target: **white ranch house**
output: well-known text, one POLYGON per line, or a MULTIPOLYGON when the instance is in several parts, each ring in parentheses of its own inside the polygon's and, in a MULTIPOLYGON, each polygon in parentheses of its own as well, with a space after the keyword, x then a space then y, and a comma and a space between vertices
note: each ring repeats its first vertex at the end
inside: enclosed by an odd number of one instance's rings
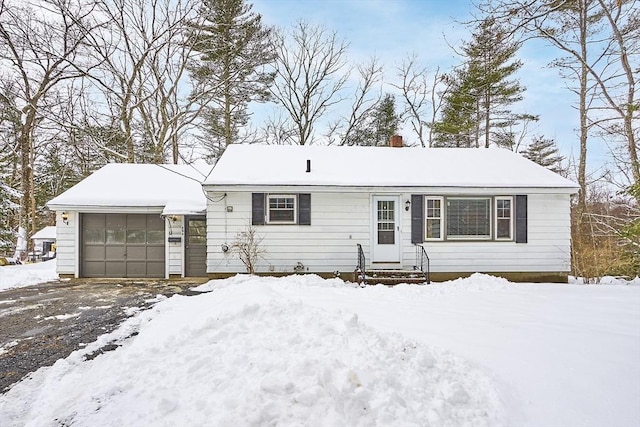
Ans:
POLYGON ((422 261, 422 247, 428 255, 432 280, 441 280, 479 272, 492 273, 515 280, 536 281, 566 281, 570 268, 570 197, 577 192, 578 185, 508 150, 494 149, 230 145, 209 174, 206 167, 155 165, 108 165, 47 204, 57 212, 59 275, 78 277, 174 277, 197 276, 222 277, 246 272, 245 266, 229 247, 239 234, 253 227, 265 252, 256 265, 257 274, 317 273, 327 277, 338 273, 349 279, 358 264, 358 244, 363 252, 365 270, 415 270, 422 261))

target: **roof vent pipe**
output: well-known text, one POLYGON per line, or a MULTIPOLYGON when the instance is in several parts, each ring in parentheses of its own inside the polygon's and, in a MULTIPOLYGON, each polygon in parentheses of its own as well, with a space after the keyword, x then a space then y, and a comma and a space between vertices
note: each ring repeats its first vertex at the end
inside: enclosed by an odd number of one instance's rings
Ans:
POLYGON ((311 172, 311 160, 309 159, 307 159, 306 164, 306 171, 307 173, 311 172))

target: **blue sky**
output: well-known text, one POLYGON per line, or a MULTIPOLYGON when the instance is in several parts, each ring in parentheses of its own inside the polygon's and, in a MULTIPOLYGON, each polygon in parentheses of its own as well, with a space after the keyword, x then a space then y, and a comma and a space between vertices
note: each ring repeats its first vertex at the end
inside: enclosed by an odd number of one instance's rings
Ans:
MULTIPOLYGON (((471 2, 463 0, 253 0, 254 10, 262 15, 264 24, 287 28, 300 19, 316 24, 321 24, 336 32, 349 43, 349 61, 354 65, 376 55, 386 67, 385 80, 392 80, 393 70, 408 54, 415 52, 421 62, 430 70, 440 69, 445 71, 460 62, 450 46, 456 46, 470 37, 470 30, 460 23, 470 19, 475 10, 471 2)), ((534 126, 533 133, 555 138, 563 155, 577 157, 579 150, 577 135, 578 115, 573 106, 577 99, 565 86, 556 69, 548 68, 548 64, 558 52, 541 42, 533 42, 522 47, 519 52, 519 57, 524 63, 517 77, 527 88, 524 101, 513 109, 540 115, 540 122, 534 126)), ((596 147, 590 151, 590 164, 595 167, 607 159, 606 150, 596 147)), ((386 86, 383 90, 392 92, 392 87, 386 86)))

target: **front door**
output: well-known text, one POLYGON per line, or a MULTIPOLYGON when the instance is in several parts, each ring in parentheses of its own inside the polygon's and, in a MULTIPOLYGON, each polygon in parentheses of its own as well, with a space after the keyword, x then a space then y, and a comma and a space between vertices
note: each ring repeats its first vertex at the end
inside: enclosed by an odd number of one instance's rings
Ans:
POLYGON ((203 217, 186 217, 186 231, 185 246, 186 268, 185 275, 189 277, 202 277, 206 276, 206 219, 203 217))
POLYGON ((400 196, 373 196, 373 231, 372 254, 372 262, 377 263, 400 263, 400 251, 401 245, 399 232, 400 228, 399 220, 400 216, 400 196))

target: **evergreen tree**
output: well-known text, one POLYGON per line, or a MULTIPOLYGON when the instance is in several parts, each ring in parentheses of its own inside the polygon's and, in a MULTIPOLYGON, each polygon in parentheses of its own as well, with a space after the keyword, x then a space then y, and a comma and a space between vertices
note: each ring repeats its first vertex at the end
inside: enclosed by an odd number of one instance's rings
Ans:
POLYGON ((248 121, 247 106, 251 101, 263 102, 269 99, 268 87, 273 83, 274 74, 262 70, 265 65, 273 62, 275 58, 272 41, 272 29, 264 26, 261 21, 261 15, 252 11, 252 5, 246 4, 244 0, 204 0, 199 11, 200 18, 198 22, 191 22, 191 41, 196 51, 201 53, 200 57, 192 62, 190 68, 192 77, 197 81, 200 90, 212 90, 217 94, 205 113, 204 126, 209 138, 213 141, 212 154, 217 156, 216 147, 221 151, 228 145, 236 141, 240 130, 248 121))
POLYGON ((373 111, 373 117, 372 124, 374 131, 374 140, 372 145, 380 146, 384 146, 388 145, 391 137, 397 132, 400 119, 395 110, 395 98, 390 94, 386 94, 373 111))
POLYGON ((472 35, 472 40, 461 47, 466 60, 461 69, 456 71, 452 77, 454 80, 449 93, 445 96, 441 119, 434 127, 436 145, 445 146, 470 147, 488 146, 504 141, 513 126, 517 124, 524 116, 531 117, 531 115, 519 115, 511 112, 511 106, 522 100, 525 89, 513 76, 523 64, 514 57, 521 44, 512 39, 494 18, 486 18, 478 24, 472 35))
POLYGON ((18 189, 20 188, 19 159, 16 149, 18 139, 20 123, 20 112, 12 100, 15 98, 16 85, 6 83, 0 90, 0 252, 7 252, 15 245, 15 234, 18 224, 20 206, 19 203, 22 196, 18 189))
POLYGON ((468 76, 467 68, 463 68, 455 71, 446 77, 450 88, 444 97, 441 116, 441 120, 436 122, 432 125, 434 147, 463 147, 468 148, 478 144, 476 136, 478 127, 477 112, 477 102, 474 89, 468 76))
POLYGON ((563 172, 561 163, 565 158, 559 154, 559 150, 554 139, 547 139, 539 136, 534 138, 530 145, 524 150, 521 153, 524 157, 529 159, 540 165, 545 167, 557 173, 563 172))
POLYGON ((361 126, 353 132, 345 143, 345 145, 378 146, 387 146, 391 137, 397 133, 400 120, 399 116, 395 110, 395 98, 390 94, 385 94, 385 96, 377 103, 361 126))

